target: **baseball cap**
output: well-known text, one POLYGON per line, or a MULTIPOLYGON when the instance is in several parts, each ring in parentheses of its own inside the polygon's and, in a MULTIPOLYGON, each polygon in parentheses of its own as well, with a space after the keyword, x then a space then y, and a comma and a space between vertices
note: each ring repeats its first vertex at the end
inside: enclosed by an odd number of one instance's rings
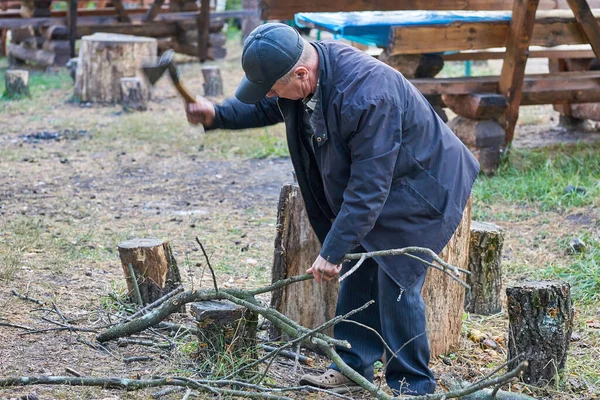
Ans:
POLYGON ((279 23, 267 23, 254 29, 244 43, 242 55, 242 67, 245 74, 234 95, 241 101, 250 104, 256 103, 262 100, 278 79, 290 71, 299 59, 302 53, 304 44, 298 32, 293 28, 287 25, 279 23))

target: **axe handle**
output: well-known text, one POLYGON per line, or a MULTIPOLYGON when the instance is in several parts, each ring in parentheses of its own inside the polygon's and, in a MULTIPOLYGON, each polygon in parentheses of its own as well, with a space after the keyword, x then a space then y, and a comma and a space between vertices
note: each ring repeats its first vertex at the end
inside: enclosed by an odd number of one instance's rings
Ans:
POLYGON ((195 97, 194 97, 184 88, 180 81, 176 82, 173 82, 177 90, 181 95, 187 103, 196 103, 195 97))

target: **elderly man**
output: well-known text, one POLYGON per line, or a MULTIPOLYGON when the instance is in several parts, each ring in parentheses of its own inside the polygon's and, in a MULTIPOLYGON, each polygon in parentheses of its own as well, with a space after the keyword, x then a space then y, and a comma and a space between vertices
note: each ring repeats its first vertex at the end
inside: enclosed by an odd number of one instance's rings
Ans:
MULTIPOLYGON (((243 129, 285 122, 290 154, 311 225, 322 244, 320 254, 308 270, 318 282, 330 280, 352 266, 342 263, 345 253, 371 251, 415 246, 428 247, 438 254, 450 239, 459 223, 479 169, 477 161, 437 115, 423 96, 397 71, 358 50, 337 42, 307 42, 291 27, 281 24, 265 24, 255 29, 244 43, 242 65, 245 75, 234 97, 217 106, 203 98, 186 108, 190 123, 202 123, 206 129, 243 129)), ((429 367, 429 346, 425 331, 425 307, 420 293, 428 266, 410 258, 387 256, 369 260, 341 284, 336 313, 340 316, 374 299, 377 304, 354 316, 354 320, 378 331, 395 354, 387 354, 386 379, 389 387, 397 393, 420 395, 433 392, 436 384, 429 367)), ((372 381, 374 363, 388 350, 374 332, 357 324, 342 323, 335 326, 334 337, 350 342, 352 349, 337 349, 343 360, 357 372, 372 381)), ((354 384, 333 365, 321 376, 305 375, 300 383, 326 388, 335 388, 354 384)))

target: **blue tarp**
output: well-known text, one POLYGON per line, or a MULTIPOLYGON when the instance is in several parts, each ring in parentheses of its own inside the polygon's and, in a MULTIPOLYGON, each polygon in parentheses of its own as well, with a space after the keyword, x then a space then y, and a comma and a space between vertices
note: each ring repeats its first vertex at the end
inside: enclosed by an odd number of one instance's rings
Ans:
POLYGON ((310 26, 329 31, 345 39, 369 45, 374 45, 382 47, 387 47, 392 26, 430 25, 447 24, 454 22, 505 21, 509 21, 511 17, 511 11, 414 11, 378 11, 356 12, 318 13, 297 13, 294 18, 297 25, 303 27, 310 26))

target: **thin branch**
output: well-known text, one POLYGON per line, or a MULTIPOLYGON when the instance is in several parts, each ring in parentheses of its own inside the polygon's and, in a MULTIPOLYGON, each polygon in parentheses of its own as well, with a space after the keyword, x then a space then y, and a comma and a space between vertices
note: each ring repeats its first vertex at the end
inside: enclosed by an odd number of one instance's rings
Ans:
POLYGON ((68 324, 72 323, 72 321, 66 318, 60 310, 54 301, 52 303, 53 309, 61 318, 66 324, 68 324))
POLYGON ((203 253, 210 271, 212 275, 215 292, 219 293, 216 276, 214 270, 211 265, 209 258, 203 246, 198 237, 196 237, 196 240, 200 247, 203 253))
POLYGON ((74 331, 88 332, 97 333, 98 331, 97 329, 81 327, 77 327, 56 321, 50 319, 45 317, 41 317, 41 319, 47 322, 52 323, 67 329, 74 331))
POLYGON ((0 322, 0 326, 4 326, 16 328, 26 330, 33 330, 33 328, 21 325, 4 322, 0 322))
POLYGON ((287 351, 289 350, 283 350, 280 348, 267 345, 263 344, 259 344, 259 347, 269 352, 273 352, 280 356, 293 360, 297 360, 301 363, 305 365, 312 366, 314 362, 312 358, 302 355, 297 352, 287 351))
POLYGON ((44 305, 44 302, 35 298, 29 296, 24 294, 22 294, 15 289, 12 289, 12 294, 22 299, 33 302, 39 305, 44 305))
POLYGON ((134 288, 134 292, 136 299, 136 300, 139 305, 139 306, 143 306, 143 302, 140 290, 135 273, 135 272, 131 263, 128 263, 128 268, 131 280, 134 288))
POLYGON ((126 321, 132 320, 154 308, 156 308, 167 300, 184 291, 183 285, 178 287, 151 303, 140 309, 130 316, 126 318, 126 321))
POLYGON ((347 272, 339 278, 339 282, 341 282, 346 278, 356 271, 363 263, 366 259, 367 258, 365 253, 363 253, 357 263, 347 272))

